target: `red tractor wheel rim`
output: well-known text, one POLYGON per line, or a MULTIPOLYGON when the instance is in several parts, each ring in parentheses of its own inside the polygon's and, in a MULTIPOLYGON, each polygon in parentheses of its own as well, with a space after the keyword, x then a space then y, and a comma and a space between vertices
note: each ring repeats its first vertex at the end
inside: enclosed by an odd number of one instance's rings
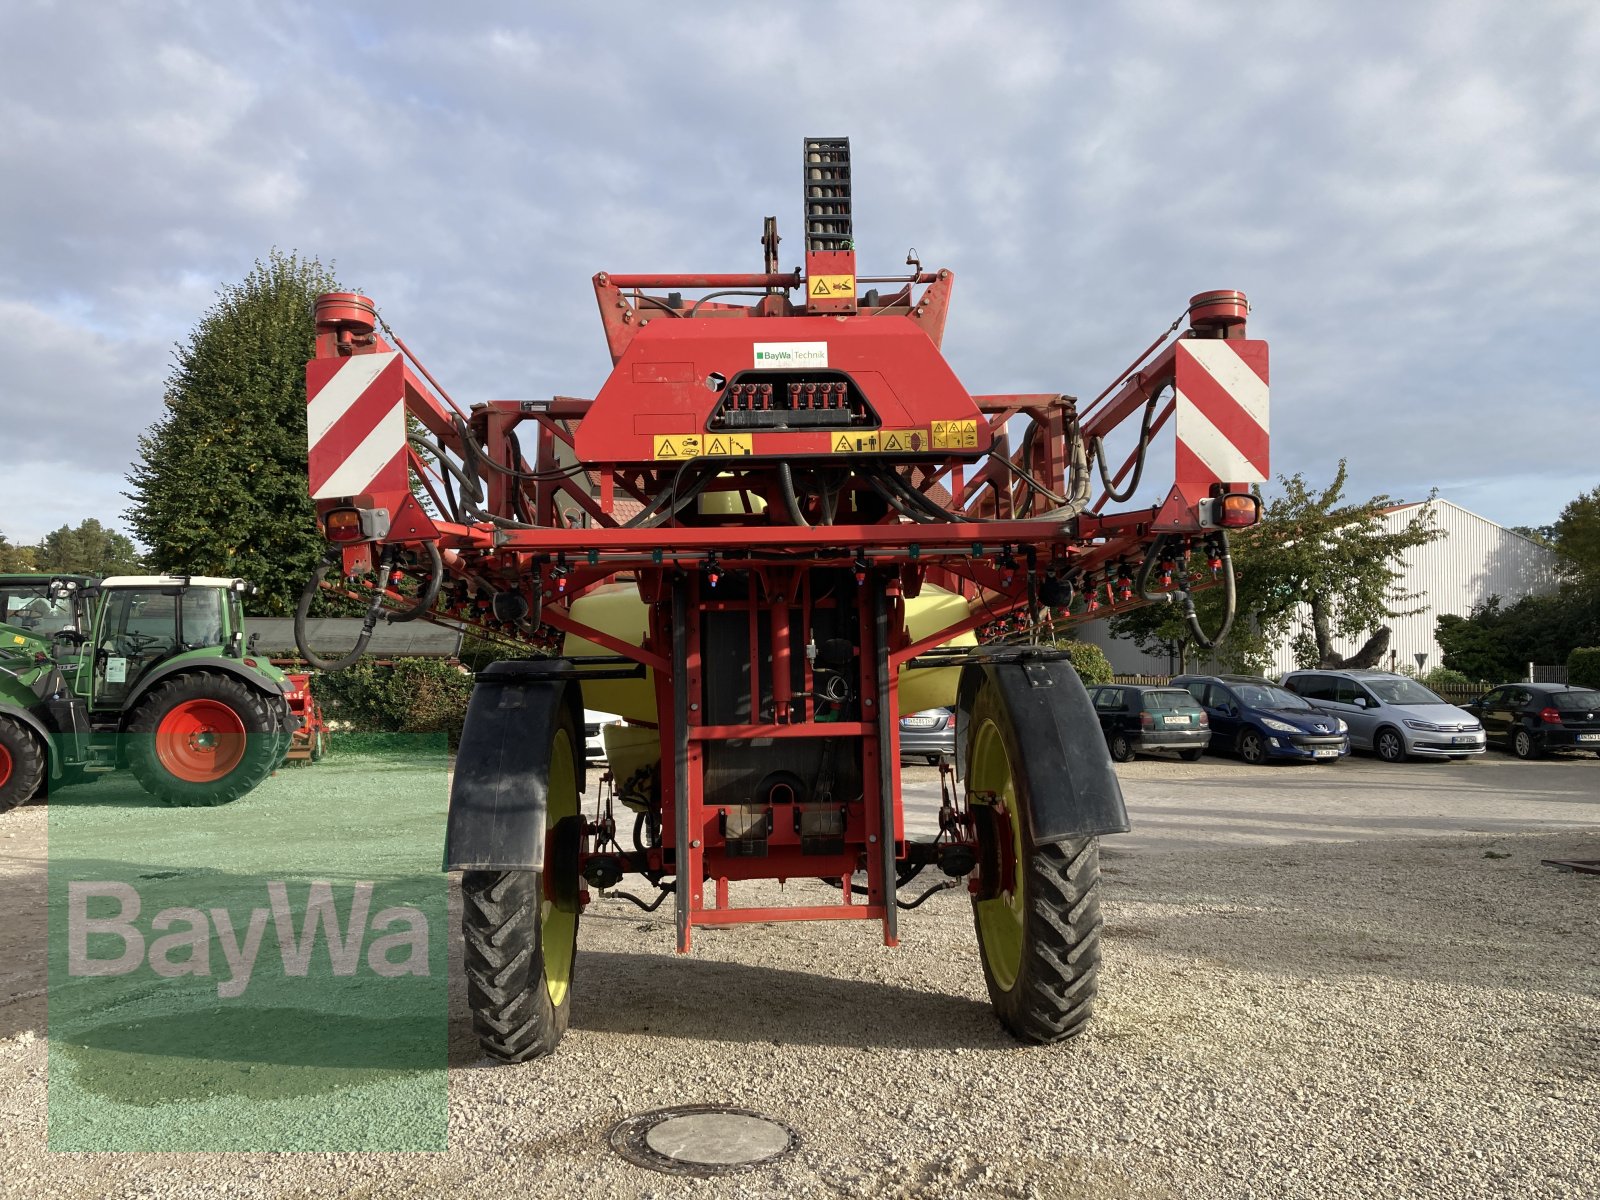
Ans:
POLYGON ((246 732, 240 716, 227 704, 212 700, 192 700, 178 704, 162 718, 155 735, 155 751, 160 764, 174 777, 185 782, 208 783, 222 779, 237 767, 246 753, 246 732))
POLYGON ((13 761, 9 751, 4 745, 0 745, 0 788, 8 782, 13 770, 13 761))

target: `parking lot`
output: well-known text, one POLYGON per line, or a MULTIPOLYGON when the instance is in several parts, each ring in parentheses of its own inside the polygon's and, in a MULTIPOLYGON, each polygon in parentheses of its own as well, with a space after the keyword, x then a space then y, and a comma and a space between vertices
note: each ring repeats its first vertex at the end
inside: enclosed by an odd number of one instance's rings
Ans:
MULTIPOLYGON (((1024 1049, 1007 1039, 989 1014, 966 899, 952 891, 901 917, 902 946, 889 951, 855 923, 697 931, 694 955, 674 956, 669 909, 646 915, 618 900, 596 900, 582 926, 571 1032, 552 1060, 495 1068, 479 1059, 459 989, 451 995, 449 1150, 415 1155, 86 1155, 45 1153, 45 809, 31 806, 0 819, 0 1157, 0 1196, 421 1195, 1158 1197, 1589 1196, 1600 1194, 1600 880, 1542 867, 1541 858, 1600 858, 1600 761, 1590 757, 1519 763, 1493 753, 1474 762, 1388 765, 1361 756, 1328 766, 1254 767, 1212 756, 1192 765, 1141 759, 1120 767, 1135 831, 1104 842, 1105 954, 1100 1009, 1087 1034, 1065 1047, 1024 1049), (790 1123, 802 1137, 795 1156, 756 1173, 702 1182, 655 1175, 612 1156, 605 1135, 626 1114, 694 1101, 749 1105, 790 1123)), ((937 806, 937 771, 906 769, 909 828, 930 831, 937 806)), ((796 880, 735 894, 736 902, 800 903, 821 884, 796 880)), ((360 786, 360 764, 333 759, 317 768, 320 789, 360 786)), ((270 806, 310 774, 287 771, 242 803, 270 806)))

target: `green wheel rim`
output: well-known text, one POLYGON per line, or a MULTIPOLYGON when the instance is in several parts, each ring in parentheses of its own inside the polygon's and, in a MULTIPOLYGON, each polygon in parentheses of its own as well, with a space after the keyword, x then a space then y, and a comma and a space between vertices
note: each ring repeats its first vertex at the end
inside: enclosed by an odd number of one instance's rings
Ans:
POLYGON ((982 953, 995 983, 1006 992, 1014 987, 1021 968, 1025 911, 1022 829, 1013 768, 1001 731, 992 719, 985 718, 975 733, 969 767, 970 787, 973 792, 992 792, 999 798, 1007 814, 1011 841, 1009 846, 999 847, 1002 858, 1009 851, 1012 856, 1013 889, 975 904, 982 953))
MULTIPOLYGON (((560 911, 551 900, 542 901, 540 933, 546 986, 552 1005, 559 1007, 565 1000, 570 989, 575 951, 577 914, 560 911)), ((547 840, 562 818, 580 815, 573 748, 569 732, 563 728, 557 732, 553 746, 549 780, 546 828, 547 840)))

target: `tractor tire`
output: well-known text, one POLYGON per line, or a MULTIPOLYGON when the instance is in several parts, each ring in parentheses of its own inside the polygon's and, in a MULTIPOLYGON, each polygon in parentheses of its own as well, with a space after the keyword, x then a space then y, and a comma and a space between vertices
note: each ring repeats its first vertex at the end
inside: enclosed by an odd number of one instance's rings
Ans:
POLYGON ((1380 760, 1389 763, 1403 763, 1406 757, 1405 743, 1400 733, 1392 727, 1386 726, 1379 729, 1374 738, 1373 744, 1375 753, 1380 760))
POLYGON ((275 700, 232 677, 214 671, 181 674, 154 687, 142 700, 127 722, 127 761, 145 791, 173 806, 215 806, 230 802, 252 790, 278 766, 288 734, 275 709, 275 700))
POLYGON ((546 814, 546 871, 465 871, 461 878, 464 955, 468 1000, 480 1046, 489 1057, 511 1064, 551 1055, 569 1026, 578 921, 578 851, 584 825, 579 813, 574 726, 568 714, 554 730, 546 814))
POLYGON ((1122 733, 1114 733, 1108 740, 1108 751, 1111 757, 1115 762, 1122 763, 1132 761, 1135 756, 1135 751, 1131 742, 1127 735, 1122 733))
POLYGON ((0 717, 0 812, 6 812, 32 799, 43 788, 48 766, 45 750, 34 733, 19 722, 6 717, 0 717))
POLYGON ((993 685, 984 685, 974 700, 967 763, 969 791, 997 797, 978 822, 981 857, 979 892, 973 896, 974 919, 986 984, 998 1020, 1018 1040, 1039 1045, 1063 1041, 1081 1032, 1093 1012, 1100 960, 1098 839, 1091 837, 1037 846, 1023 818, 1032 789, 1052 787, 1052 781, 1033 777, 1007 710, 993 685))

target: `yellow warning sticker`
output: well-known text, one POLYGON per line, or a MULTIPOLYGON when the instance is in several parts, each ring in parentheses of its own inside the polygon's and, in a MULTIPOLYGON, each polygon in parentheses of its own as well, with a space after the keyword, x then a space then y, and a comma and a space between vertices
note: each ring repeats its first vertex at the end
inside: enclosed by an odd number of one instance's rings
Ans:
POLYGON ((851 274, 840 274, 836 275, 820 275, 812 277, 808 280, 808 295, 815 299, 855 299, 856 291, 855 275, 851 274))
POLYGON ((880 451, 880 431, 851 431, 831 435, 832 439, 831 449, 833 453, 871 453, 880 451))
POLYGON ((880 447, 883 452, 904 453, 912 453, 928 450, 931 444, 928 429, 885 429, 880 432, 880 447))
POLYGON ((25 645, 27 640, 26 637, 14 635, 13 638, 13 643, 17 645, 25 645))
POLYGON ((658 459, 677 459, 698 457, 701 453, 702 437, 698 434, 686 434, 682 435, 655 435, 653 439, 653 458, 658 459))
POLYGON ((978 444, 976 419, 963 420, 933 421, 931 425, 932 446, 936 449, 976 449, 978 444))
POLYGON ((752 437, 748 434, 720 433, 708 435, 705 440, 705 447, 702 453, 706 456, 731 456, 748 455, 752 453, 752 437))

